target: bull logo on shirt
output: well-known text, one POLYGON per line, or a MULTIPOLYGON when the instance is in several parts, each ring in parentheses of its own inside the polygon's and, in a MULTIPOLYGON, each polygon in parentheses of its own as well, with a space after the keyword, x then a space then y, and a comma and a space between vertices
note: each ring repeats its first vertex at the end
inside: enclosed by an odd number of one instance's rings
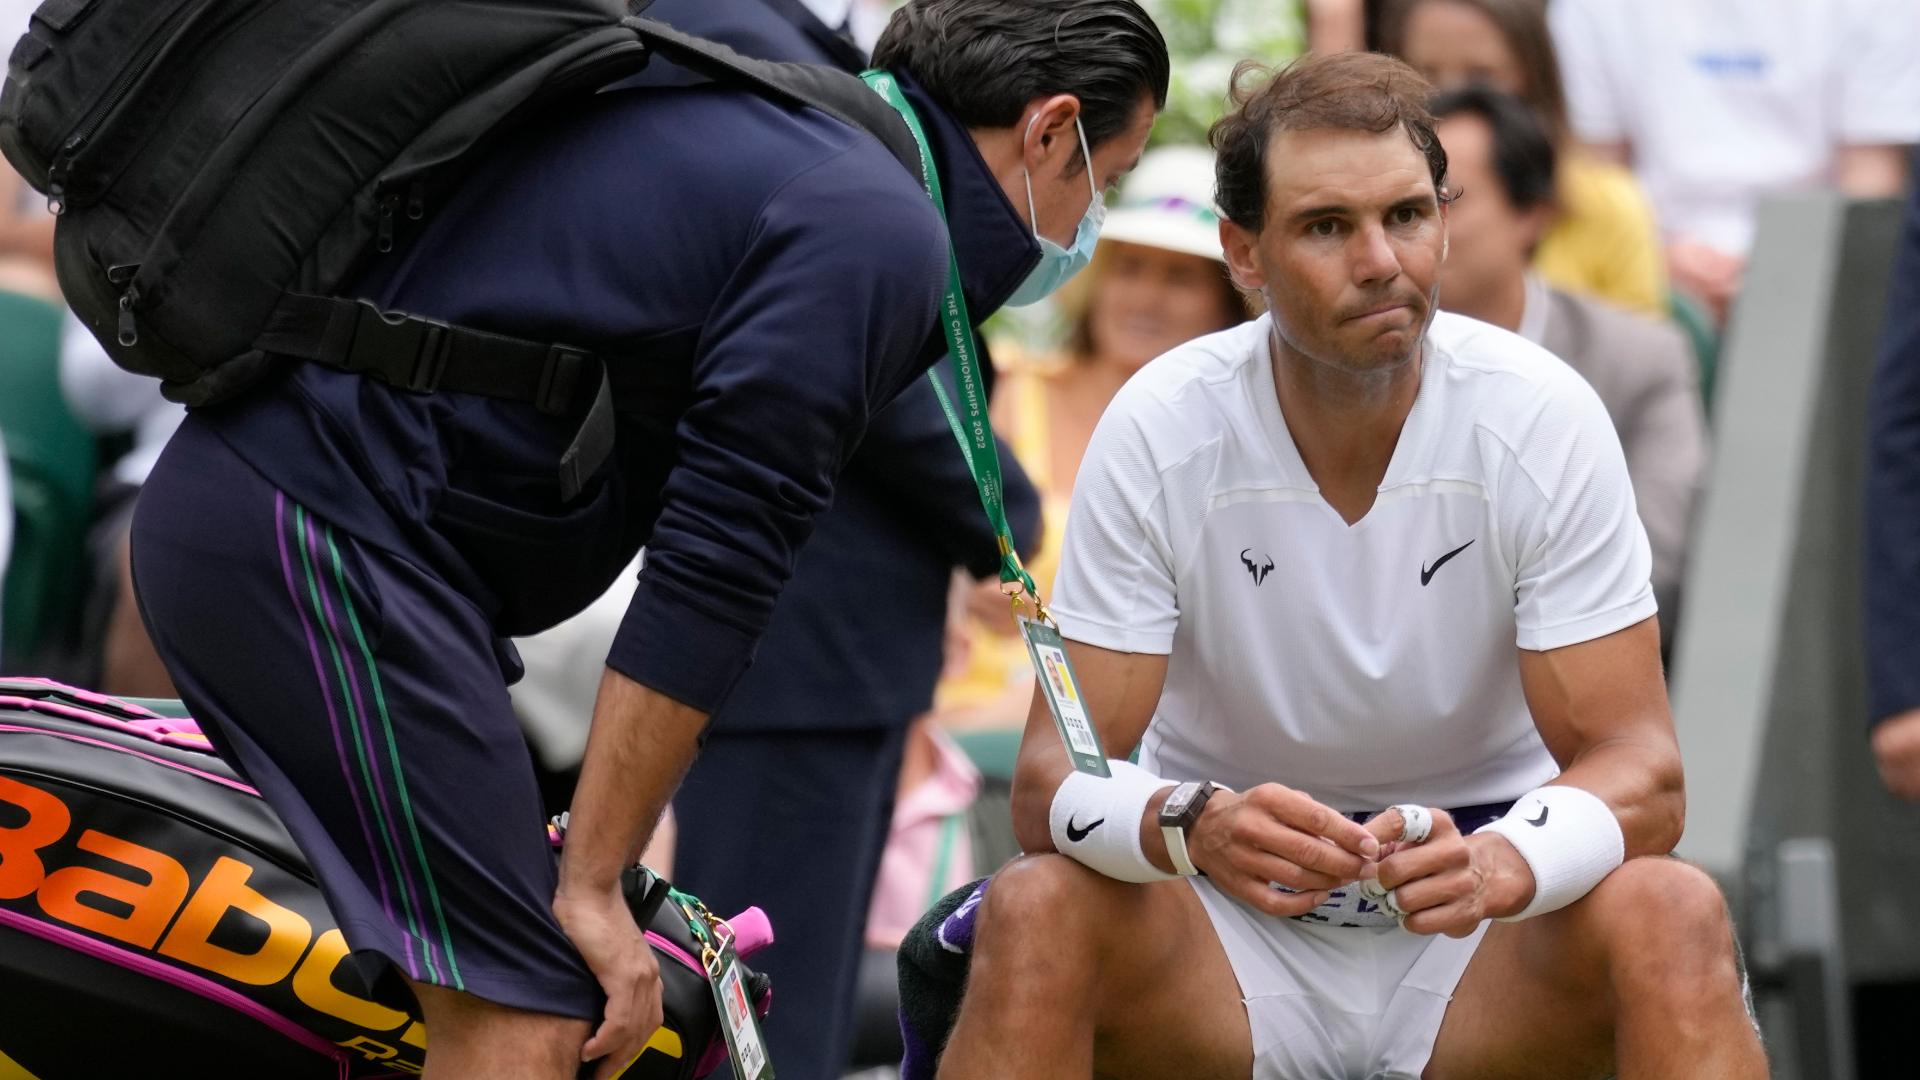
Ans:
POLYGON ((1240 560, 1252 577, 1256 587, 1262 584, 1265 578, 1275 565, 1270 555, 1262 554, 1258 563, 1251 556, 1251 548, 1246 548, 1240 554, 1240 560))

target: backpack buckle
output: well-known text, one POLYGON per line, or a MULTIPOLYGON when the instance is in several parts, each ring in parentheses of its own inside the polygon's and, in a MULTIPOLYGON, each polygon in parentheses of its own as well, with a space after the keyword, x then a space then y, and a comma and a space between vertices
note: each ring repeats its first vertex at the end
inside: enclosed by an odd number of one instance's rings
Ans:
POLYGON ((345 364, 347 369, 376 375, 395 387, 412 392, 429 392, 437 388, 445 371, 451 343, 450 327, 442 322, 400 312, 383 311, 376 304, 363 300, 358 302, 359 310, 345 364))
POLYGON ((556 344, 549 348, 532 404, 543 414, 555 416, 564 415, 570 410, 588 367, 595 359, 591 353, 565 345, 556 344))

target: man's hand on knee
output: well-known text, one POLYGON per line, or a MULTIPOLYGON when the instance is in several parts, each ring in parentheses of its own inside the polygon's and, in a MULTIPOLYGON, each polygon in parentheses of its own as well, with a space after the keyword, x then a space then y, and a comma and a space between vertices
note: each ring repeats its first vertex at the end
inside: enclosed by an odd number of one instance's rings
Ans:
POLYGON ((608 998, 603 1021, 581 1049, 581 1061, 600 1061, 594 1073, 595 1080, 608 1080, 638 1056, 663 1019, 661 982, 656 958, 621 895, 596 895, 589 897, 556 897, 553 908, 560 925, 586 961, 608 998))
POLYGON ((1225 891, 1270 915, 1289 918, 1309 911, 1329 900, 1329 891, 1356 880, 1379 849, 1378 841, 1363 827, 1304 794, 1277 784, 1263 784, 1239 795, 1223 791, 1212 797, 1188 845, 1194 865, 1225 891))
POLYGON ((1506 838, 1493 834, 1463 837, 1448 812, 1433 808, 1431 831, 1422 843, 1399 843, 1405 823, 1398 810, 1390 810, 1371 819, 1366 828, 1389 852, 1376 866, 1378 887, 1390 893, 1390 905, 1405 913, 1402 926, 1414 933, 1466 937, 1485 920, 1513 914, 1524 909, 1533 892, 1533 878, 1528 864, 1506 838))

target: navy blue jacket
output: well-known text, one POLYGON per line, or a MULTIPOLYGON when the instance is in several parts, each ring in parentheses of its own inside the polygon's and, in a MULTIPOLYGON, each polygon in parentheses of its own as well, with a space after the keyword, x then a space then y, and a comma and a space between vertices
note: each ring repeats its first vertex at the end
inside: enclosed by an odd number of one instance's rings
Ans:
MULTIPOLYGON (((836 490, 834 506, 819 518, 761 641, 755 662, 714 718, 715 729, 740 732, 904 724, 930 707, 940 671, 950 579, 955 566, 984 577, 998 568, 997 541, 980 506, 972 478, 931 387, 915 384, 877 415, 836 490)), ((857 71, 867 66, 859 48, 822 24, 799 0, 655 0, 646 15, 762 59, 830 64, 857 71)), ((1000 444, 1005 496, 1011 527, 1024 554, 1039 540, 1041 499, 1005 444, 1000 444)), ((700 81, 663 62, 649 67, 638 82, 649 85, 687 85, 700 81)), ((944 359, 935 368, 951 390, 955 382, 944 359)))
MULTIPOLYGON (((692 34, 720 42, 747 56, 770 60, 821 64, 856 73, 868 67, 868 58, 858 44, 825 25, 799 0, 654 0, 641 14, 692 34)), ((646 85, 691 85, 701 81, 700 77, 665 64, 653 65, 635 82, 646 85)))
MULTIPOLYGON (((1870 405, 1864 589, 1871 720, 1876 721, 1920 707, 1920 182, 1910 195, 1886 301, 1886 316, 1870 405)), ((1916 154, 1911 174, 1920 178, 1920 154, 1916 154)))
MULTIPOLYGON (((480 164, 451 200, 368 272, 359 291, 387 306, 509 334, 567 342, 607 354, 617 390, 641 374, 682 371, 691 384, 691 402, 630 400, 622 411, 613 462, 591 494, 568 506, 558 502, 553 467, 575 424, 514 403, 450 393, 415 395, 314 365, 296 365, 281 382, 209 414, 227 442, 288 495, 366 540, 427 563, 482 607, 502 637, 542 630, 600 595, 643 543, 648 558, 607 663, 635 680, 704 711, 715 708, 747 667, 799 550, 874 414, 914 382, 944 351, 933 317, 944 286, 949 234, 917 182, 877 141, 813 110, 784 108, 740 89, 705 87, 606 91, 531 126, 480 164)), ((996 309, 1037 261, 1038 248, 961 127, 906 78, 902 86, 923 116, 943 180, 968 302, 979 317, 996 309)), ((514 679, 518 663, 502 641, 502 667, 514 679)))

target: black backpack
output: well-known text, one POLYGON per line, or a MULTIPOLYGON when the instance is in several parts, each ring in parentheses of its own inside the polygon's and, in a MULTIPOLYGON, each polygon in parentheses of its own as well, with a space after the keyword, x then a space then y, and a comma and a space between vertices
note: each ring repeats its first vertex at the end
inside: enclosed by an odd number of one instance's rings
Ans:
POLYGON ((748 87, 784 104, 812 106, 873 134, 917 177, 920 155, 900 118, 854 77, 828 68, 753 60, 627 12, 626 0, 45 0, 11 55, 0 105, 0 149, 57 214, 56 263, 64 297, 122 368, 160 378, 167 397, 191 406, 229 399, 289 361, 315 362, 371 376, 410 391, 457 390, 529 402, 548 414, 586 416, 560 467, 563 496, 571 498, 612 448, 612 405, 601 357, 557 342, 519 340, 398 313, 338 293, 343 285, 442 202, 476 157, 503 133, 567 97, 585 95, 642 69, 655 52, 710 79, 748 87))

